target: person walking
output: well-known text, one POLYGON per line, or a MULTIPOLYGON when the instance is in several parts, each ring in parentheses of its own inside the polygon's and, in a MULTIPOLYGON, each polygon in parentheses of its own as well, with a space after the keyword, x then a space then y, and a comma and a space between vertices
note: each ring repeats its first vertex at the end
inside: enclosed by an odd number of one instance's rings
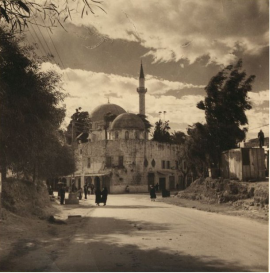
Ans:
POLYGON ((102 197, 102 201, 104 204, 105 207, 106 205, 108 193, 108 191, 106 187, 104 187, 101 193, 102 197))
POLYGON ((99 188, 97 188, 95 192, 95 202, 99 207, 99 205, 101 202, 101 192, 99 188))
POLYGON ((78 192, 79 196, 79 200, 83 199, 82 198, 82 189, 81 186, 78 192))
POLYGON ((259 134, 258 132, 259 144, 259 145, 261 149, 264 145, 264 134, 262 130, 260 130, 259 134))
POLYGON ((63 186, 61 186, 59 191, 60 193, 60 204, 63 205, 64 204, 65 196, 65 187, 63 186))
POLYGON ((84 186, 84 191, 85 199, 87 199, 88 189, 88 187, 86 183, 84 186))
POLYGON ((155 201, 156 197, 155 189, 151 184, 150 187, 150 195, 151 201, 155 201))

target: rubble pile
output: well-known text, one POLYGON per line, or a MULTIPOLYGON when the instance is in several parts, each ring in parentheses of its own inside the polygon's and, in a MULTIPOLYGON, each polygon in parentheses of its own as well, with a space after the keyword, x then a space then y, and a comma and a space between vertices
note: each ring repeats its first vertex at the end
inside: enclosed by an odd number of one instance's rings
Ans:
POLYGON ((232 204, 236 206, 241 206, 247 203, 243 200, 248 200, 249 205, 253 206, 268 207, 269 200, 268 195, 269 197, 268 182, 263 183, 263 185, 259 184, 226 179, 221 178, 215 179, 209 177, 205 179, 201 178, 196 180, 187 188, 183 191, 180 191, 177 196, 183 198, 195 200, 199 200, 211 204, 216 204, 227 203, 232 204))

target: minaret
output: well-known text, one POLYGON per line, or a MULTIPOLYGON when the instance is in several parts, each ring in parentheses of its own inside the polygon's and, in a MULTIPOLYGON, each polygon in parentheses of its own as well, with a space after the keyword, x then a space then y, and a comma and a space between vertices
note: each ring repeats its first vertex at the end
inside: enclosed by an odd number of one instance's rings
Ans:
POLYGON ((145 87, 145 79, 144 77, 143 66, 141 62, 140 74, 139 81, 139 88, 137 88, 137 92, 139 93, 139 114, 144 115, 145 115, 145 94, 147 91, 147 89, 145 87))

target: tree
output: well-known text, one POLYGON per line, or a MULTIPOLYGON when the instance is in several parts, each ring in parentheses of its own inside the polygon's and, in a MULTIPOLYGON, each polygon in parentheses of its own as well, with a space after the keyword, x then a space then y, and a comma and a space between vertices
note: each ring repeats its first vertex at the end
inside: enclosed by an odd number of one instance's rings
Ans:
POLYGON ((37 24, 36 20, 35 18, 39 16, 43 19, 48 19, 50 27, 54 27, 59 24, 63 27, 63 23, 68 19, 72 19, 72 14, 76 10, 72 7, 72 3, 76 6, 80 5, 81 11, 81 17, 90 13, 95 14, 94 7, 100 8, 104 12, 106 11, 100 6, 102 1, 94 0, 74 0, 70 3, 68 0, 63 0, 61 4, 60 2, 55 0, 43 1, 43 3, 38 3, 35 1, 23 0, 25 1, 15 0, 2 0, 0 3, 0 19, 4 20, 11 28, 13 30, 17 30, 18 28, 21 32, 23 28, 28 27, 28 24, 37 24))
POLYGON ((42 168, 45 156, 49 161, 52 157, 47 148, 48 146, 59 142, 59 135, 58 131, 65 115, 65 109, 59 105, 63 101, 64 97, 60 87, 60 78, 58 74, 53 71, 42 72, 40 68, 41 64, 41 60, 36 58, 31 47, 21 46, 20 39, 0 28, 0 88, 0 97, 1 101, 0 108, 1 115, 0 132, 0 163, 2 176, 2 180, 5 181, 7 168, 22 174, 31 179, 41 178, 42 168))
POLYGON ((72 141, 80 141, 84 143, 88 141, 89 130, 91 125, 91 121, 89 113, 86 111, 81 111, 81 107, 77 108, 75 113, 71 116, 71 120, 67 128, 66 137, 67 143, 72 145, 72 141))
POLYGON ((165 142, 170 143, 171 139, 171 136, 169 132, 170 128, 169 123, 169 121, 166 121, 162 122, 160 118, 155 124, 153 136, 153 138, 152 140, 159 142, 165 142))
POLYGON ((174 131, 171 135, 171 143, 173 144, 177 144, 179 145, 184 144, 187 138, 186 134, 184 132, 178 131, 174 131))
POLYGON ((142 120, 144 123, 146 132, 149 133, 151 128, 152 127, 153 127, 147 119, 147 116, 146 116, 142 114, 137 114, 137 116, 139 116, 142 120))
POLYGON ((198 108, 205 111, 205 116, 207 125, 209 132, 208 136, 209 140, 212 144, 211 149, 209 152, 215 164, 217 162, 217 158, 219 158, 220 152, 226 150, 237 147, 237 144, 245 139, 247 130, 244 126, 248 124, 248 120, 245 113, 246 110, 250 110, 252 107, 248 97, 248 91, 252 91, 252 82, 256 79, 254 75, 247 77, 246 72, 242 70, 242 61, 240 60, 234 65, 229 65, 215 76, 213 77, 205 88, 207 94, 204 101, 200 101, 197 105, 198 108))

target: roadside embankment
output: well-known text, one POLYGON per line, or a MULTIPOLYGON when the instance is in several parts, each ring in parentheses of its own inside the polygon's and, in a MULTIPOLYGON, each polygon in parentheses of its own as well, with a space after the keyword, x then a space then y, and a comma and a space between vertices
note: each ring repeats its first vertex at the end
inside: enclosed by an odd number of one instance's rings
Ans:
POLYGON ((257 219, 268 220, 269 212, 269 185, 268 181, 262 182, 243 182, 226 179, 217 179, 208 178, 204 179, 197 179, 186 189, 177 193, 170 198, 162 198, 162 201, 180 206, 189 207, 214 212, 247 217, 257 219))

